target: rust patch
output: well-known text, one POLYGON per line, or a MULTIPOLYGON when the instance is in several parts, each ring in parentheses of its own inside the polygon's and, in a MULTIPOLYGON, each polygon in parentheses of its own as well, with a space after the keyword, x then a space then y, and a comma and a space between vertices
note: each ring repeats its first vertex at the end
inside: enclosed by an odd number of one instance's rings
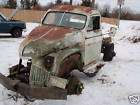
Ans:
POLYGON ((74 10, 74 6, 68 5, 57 5, 52 9, 62 11, 70 11, 74 10))
POLYGON ((66 11, 71 12, 74 10, 80 11, 86 13, 91 13, 93 9, 89 7, 80 6, 68 5, 59 5, 55 6, 52 10, 56 10, 68 12, 66 11))
POLYGON ((81 8, 81 10, 87 13, 92 13, 92 11, 93 9, 89 7, 83 7, 85 8, 81 8))
POLYGON ((70 74, 72 70, 77 69, 78 69, 77 66, 79 66, 75 64, 77 64, 77 61, 78 63, 80 59, 80 55, 78 54, 74 54, 70 56, 66 58, 65 58, 60 67, 59 70, 58 76, 64 78, 68 77, 70 74))
POLYGON ((31 34, 30 32, 29 37, 33 38, 37 39, 36 38, 40 37, 40 34, 45 34, 47 30, 48 31, 53 27, 49 26, 43 26, 39 27, 41 26, 38 27, 31 31, 31 34))
POLYGON ((35 29, 30 33, 28 38, 33 40, 42 39, 54 40, 59 39, 65 37, 65 36, 67 33, 71 33, 72 31, 72 29, 68 28, 61 27, 51 26, 40 26, 35 29))
POLYGON ((48 34, 43 37, 43 38, 51 40, 54 40, 65 37, 66 34, 68 33, 72 33, 72 29, 59 27, 56 27, 52 29, 48 34))

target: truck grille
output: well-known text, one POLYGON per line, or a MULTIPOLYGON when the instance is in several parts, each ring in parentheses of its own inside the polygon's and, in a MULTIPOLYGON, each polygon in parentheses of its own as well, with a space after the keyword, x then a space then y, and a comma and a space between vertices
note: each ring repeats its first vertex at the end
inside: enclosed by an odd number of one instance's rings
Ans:
POLYGON ((36 67, 38 66, 32 65, 32 67, 30 73, 30 85, 33 86, 41 87, 48 86, 48 82, 50 78, 50 72, 47 72, 49 71, 36 67))

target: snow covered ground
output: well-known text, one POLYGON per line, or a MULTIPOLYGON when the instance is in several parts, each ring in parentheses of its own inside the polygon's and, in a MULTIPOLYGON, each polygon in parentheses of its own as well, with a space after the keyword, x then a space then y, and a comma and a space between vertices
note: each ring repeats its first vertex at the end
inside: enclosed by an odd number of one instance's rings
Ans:
MULTIPOLYGON (((14 102, 13 98, 8 98, 10 97, 6 94, 12 93, 6 89, 2 86, 0 84, 0 105, 131 105, 128 98, 131 95, 137 95, 139 99, 140 97, 140 42, 138 43, 133 43, 128 40, 129 37, 138 36, 140 37, 140 21, 121 21, 120 29, 117 32, 115 39, 115 50, 117 54, 115 58, 110 62, 106 62, 100 61, 100 62, 105 64, 105 65, 99 72, 95 77, 91 78, 87 77, 83 74, 77 73, 76 74, 81 80, 84 84, 84 89, 82 94, 78 96, 77 95, 69 96, 68 97, 67 101, 53 101, 53 102, 49 100, 37 100, 33 102, 29 102, 25 100, 22 98, 18 98, 18 100, 14 102)), ((1 38, 0 41, 0 72, 6 75, 8 72, 8 67, 17 64, 19 58, 18 57, 18 49, 19 45, 24 38, 1 38)), ((32 29, 38 25, 39 24, 32 24, 28 23, 27 26, 28 27, 27 32, 24 33, 24 35, 27 35, 32 29)), ((110 25, 103 23, 104 30, 108 28, 110 25)))

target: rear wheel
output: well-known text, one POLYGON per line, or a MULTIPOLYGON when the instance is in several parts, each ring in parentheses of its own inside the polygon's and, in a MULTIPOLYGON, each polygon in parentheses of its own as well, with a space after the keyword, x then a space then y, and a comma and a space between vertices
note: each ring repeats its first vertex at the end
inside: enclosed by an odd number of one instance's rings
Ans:
POLYGON ((20 28, 16 28, 11 31, 12 37, 17 38, 22 36, 22 30, 20 28))
POLYGON ((113 58, 116 54, 114 50, 114 44, 112 42, 111 44, 107 44, 103 45, 102 50, 103 55, 104 53, 103 60, 106 61, 112 61, 113 58))

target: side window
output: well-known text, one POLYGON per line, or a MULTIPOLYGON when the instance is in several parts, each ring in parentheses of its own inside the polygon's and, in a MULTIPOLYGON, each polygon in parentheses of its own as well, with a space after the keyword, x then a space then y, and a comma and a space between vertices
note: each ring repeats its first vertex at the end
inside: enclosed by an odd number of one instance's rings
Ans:
POLYGON ((100 16, 93 16, 95 17, 91 17, 89 24, 88 28, 89 26, 89 29, 93 30, 97 30, 100 29, 100 16))

